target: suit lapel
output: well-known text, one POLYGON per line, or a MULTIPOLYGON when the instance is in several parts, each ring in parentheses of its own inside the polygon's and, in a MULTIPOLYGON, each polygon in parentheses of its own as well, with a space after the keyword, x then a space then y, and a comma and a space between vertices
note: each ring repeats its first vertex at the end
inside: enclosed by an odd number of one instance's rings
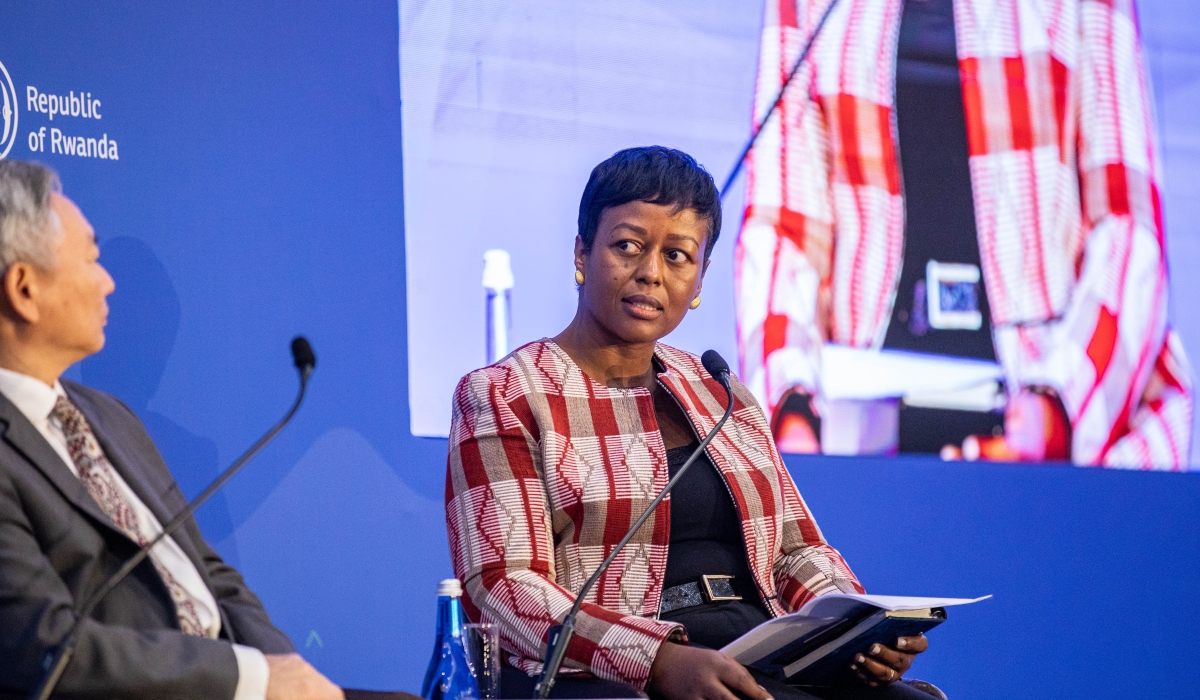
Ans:
POLYGON ((7 398, 0 393, 0 421, 3 425, 3 439, 20 453, 56 487, 67 501, 110 529, 123 536, 88 492, 84 484, 70 469, 45 438, 7 398))
MULTIPOLYGON (((147 456, 123 449, 119 444, 109 438, 108 421, 97 411, 94 403, 67 385, 63 385, 69 396, 85 417, 104 453, 114 468, 164 528, 169 522, 185 506, 171 507, 163 500, 164 493, 172 488, 173 482, 163 483, 161 479, 153 479, 153 471, 145 463, 147 456)), ((213 587, 206 566, 184 529, 180 528, 171 537, 192 563, 211 593, 213 587)))
POLYGON ((161 525, 165 525, 175 513, 169 512, 154 482, 136 455, 127 452, 109 438, 108 422, 96 411, 93 403, 67 386, 64 386, 71 400, 83 415, 110 463, 135 494, 149 509, 161 525))

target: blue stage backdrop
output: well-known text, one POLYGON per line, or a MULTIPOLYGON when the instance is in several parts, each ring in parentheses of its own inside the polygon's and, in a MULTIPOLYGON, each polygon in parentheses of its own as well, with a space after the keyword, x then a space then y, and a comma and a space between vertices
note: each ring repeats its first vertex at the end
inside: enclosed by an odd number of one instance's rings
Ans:
MULTIPOLYGON (((13 85, 9 158, 35 158, 54 166, 99 233, 104 261, 116 279, 107 349, 71 370, 72 377, 120 396, 143 418, 186 492, 193 495, 287 408, 297 384, 286 346, 295 333, 308 334, 320 359, 308 403, 290 429, 198 515, 204 531, 220 552, 239 567, 304 655, 336 681, 353 687, 416 689, 431 649, 436 581, 450 574, 442 515, 445 440, 413 438, 408 407, 403 169, 397 2, 13 2, 0 9, 0 82, 13 85), (66 95, 65 112, 44 111, 37 95, 66 95)), ((842 550, 869 590, 884 593, 996 597, 953 614, 913 673, 936 681, 955 698, 1138 698, 1191 696, 1200 673, 1192 622, 1200 613, 1200 481, 1193 475, 1109 472, 1054 466, 948 464, 922 459, 789 458, 788 464, 829 539, 842 550)), ((1200 20, 1196 7, 1156 0, 1141 8, 1161 110, 1180 124, 1200 113, 1200 61, 1190 37, 1200 20)), ((1177 222, 1196 218, 1200 147, 1194 136, 1167 130, 1168 229, 1173 249, 1200 258, 1200 238, 1177 222)), ((1177 297, 1176 319, 1196 316, 1195 304, 1177 297)), ((454 323, 459 309, 444 308, 444 323, 454 323)))

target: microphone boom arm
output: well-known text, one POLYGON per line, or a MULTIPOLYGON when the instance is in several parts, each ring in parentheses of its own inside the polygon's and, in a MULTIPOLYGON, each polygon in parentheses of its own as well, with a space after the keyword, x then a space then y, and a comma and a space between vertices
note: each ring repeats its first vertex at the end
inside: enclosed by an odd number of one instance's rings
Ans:
POLYGON ((719 197, 723 200, 728 193, 741 170, 748 155, 784 97, 787 90, 796 76, 836 5, 839 0, 832 0, 820 18, 813 32, 801 50, 797 58, 770 105, 761 121, 753 130, 750 138, 738 156, 719 193, 719 197))
POLYGON ((555 682, 555 678, 565 658, 567 648, 574 632, 574 621, 587 595, 603 574, 627 544, 640 530, 650 516, 714 438, 731 416, 734 406, 734 397, 727 370, 717 377, 727 392, 728 404, 723 415, 689 458, 658 495, 650 503, 611 552, 586 582, 577 596, 574 604, 561 625, 551 629, 548 639, 547 653, 542 673, 535 688, 534 697, 541 699, 548 698, 555 682))

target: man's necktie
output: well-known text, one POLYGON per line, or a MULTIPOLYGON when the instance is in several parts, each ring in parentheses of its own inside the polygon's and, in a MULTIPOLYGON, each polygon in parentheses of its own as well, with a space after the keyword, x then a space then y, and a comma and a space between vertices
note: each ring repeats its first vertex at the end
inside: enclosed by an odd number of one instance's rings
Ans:
MULTIPOLYGON (((51 413, 60 423, 67 442, 68 451, 88 492, 120 531, 140 546, 147 544, 150 539, 143 533, 133 508, 118 487, 116 472, 104 453, 82 413, 65 397, 59 396, 51 413)), ((170 594, 175 606, 181 630, 188 635, 205 636, 194 602, 183 587, 160 561, 153 549, 149 557, 170 594)))

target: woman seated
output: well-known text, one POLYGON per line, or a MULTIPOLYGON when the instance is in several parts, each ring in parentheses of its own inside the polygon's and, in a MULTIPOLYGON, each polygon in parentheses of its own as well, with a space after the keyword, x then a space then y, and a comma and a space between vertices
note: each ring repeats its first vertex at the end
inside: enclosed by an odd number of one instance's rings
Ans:
MULTIPOLYGON (((562 621, 584 583, 725 411, 726 393, 695 356, 660 343, 700 301, 701 283, 721 227, 720 198, 710 175, 687 154, 660 146, 623 150, 594 168, 581 200, 574 260, 579 303, 573 321, 557 336, 526 344, 498 363, 464 376, 456 390, 448 460, 447 519, 454 570, 465 586, 464 603, 471 619, 498 624, 507 663, 502 682, 503 697, 529 697, 543 658, 549 629, 562 621)), ((844 688, 800 690, 756 674, 717 650, 763 621, 797 609, 817 595, 863 590, 840 554, 826 543, 782 463, 765 416, 749 391, 734 378, 735 411, 729 422, 593 588, 581 610, 555 697, 609 697, 648 694, 673 699, 883 697, 929 697, 896 682, 926 645, 925 637, 900 638, 891 647, 880 645, 854 660, 844 688), (732 582, 723 601, 697 603, 694 594, 705 578, 732 582)))

